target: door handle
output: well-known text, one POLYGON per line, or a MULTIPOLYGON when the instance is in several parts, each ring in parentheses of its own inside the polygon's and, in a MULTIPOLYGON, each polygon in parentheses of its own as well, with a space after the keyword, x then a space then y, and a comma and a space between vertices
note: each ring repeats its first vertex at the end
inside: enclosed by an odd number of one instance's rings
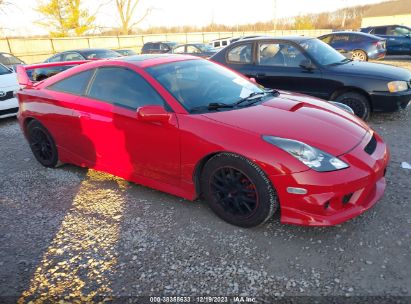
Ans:
POLYGON ((261 78, 265 78, 268 76, 264 73, 257 73, 256 76, 258 78, 263 79, 261 78))

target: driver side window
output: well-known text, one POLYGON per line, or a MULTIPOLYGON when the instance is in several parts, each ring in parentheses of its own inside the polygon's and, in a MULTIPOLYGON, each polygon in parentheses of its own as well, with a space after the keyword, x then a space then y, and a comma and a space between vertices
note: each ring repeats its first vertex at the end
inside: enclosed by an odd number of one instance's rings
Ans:
POLYGON ((292 45, 284 43, 265 43, 259 44, 258 53, 258 64, 265 66, 291 67, 299 67, 301 62, 306 59, 299 49, 292 45))

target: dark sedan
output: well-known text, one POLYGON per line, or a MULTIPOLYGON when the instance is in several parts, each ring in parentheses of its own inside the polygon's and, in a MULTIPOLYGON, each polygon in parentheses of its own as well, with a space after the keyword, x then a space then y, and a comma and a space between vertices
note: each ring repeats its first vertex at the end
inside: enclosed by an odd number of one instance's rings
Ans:
POLYGON ((80 49, 76 50, 71 50, 59 53, 51 57, 44 61, 45 63, 54 62, 76 61, 87 60, 97 60, 101 59, 114 58, 122 56, 121 54, 115 51, 107 49, 80 49))
POLYGON ((387 55, 411 55, 411 28, 406 26, 398 25, 389 25, 387 26, 378 26, 363 28, 360 30, 363 32, 372 34, 387 39, 387 55))
POLYGON ((386 49, 385 45, 386 43, 385 39, 369 34, 358 32, 335 32, 325 35, 321 36, 317 38, 328 44, 338 51, 346 57, 354 60, 363 61, 367 61, 370 59, 380 59, 384 58, 386 53, 386 49))
POLYGON ((208 58, 215 54, 218 51, 209 45, 201 43, 194 43, 192 44, 187 44, 179 45, 174 48, 173 47, 172 53, 179 54, 183 54, 192 55, 204 58, 208 58))
POLYGON ((405 69, 380 64, 355 61, 346 58, 327 44, 315 38, 300 37, 262 38, 242 40, 232 44, 209 59, 227 66, 249 77, 255 78, 257 82, 266 87, 271 88, 297 92, 314 96, 327 100, 333 100, 350 106, 354 111, 356 115, 366 120, 372 111, 394 111, 407 107, 411 99, 411 72, 405 69))

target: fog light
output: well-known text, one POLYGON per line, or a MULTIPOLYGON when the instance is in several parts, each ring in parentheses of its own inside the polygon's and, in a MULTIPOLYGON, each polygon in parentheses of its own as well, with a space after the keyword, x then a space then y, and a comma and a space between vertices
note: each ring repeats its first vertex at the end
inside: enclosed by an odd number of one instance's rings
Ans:
POLYGON ((293 194, 304 195, 308 193, 308 191, 306 189, 302 188, 288 187, 287 190, 287 192, 293 194))

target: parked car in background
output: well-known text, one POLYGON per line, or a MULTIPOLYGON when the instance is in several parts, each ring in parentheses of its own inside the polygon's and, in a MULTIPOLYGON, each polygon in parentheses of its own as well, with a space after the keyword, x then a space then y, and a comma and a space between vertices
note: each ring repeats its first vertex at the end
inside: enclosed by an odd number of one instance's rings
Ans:
POLYGON ((190 44, 185 44, 179 45, 173 48, 172 53, 177 54, 183 54, 192 55, 204 58, 208 58, 215 54, 218 51, 210 46, 210 45, 202 43, 192 43, 190 44))
POLYGON ((121 49, 119 50, 115 50, 115 52, 116 52, 123 56, 130 56, 137 55, 137 54, 134 50, 128 49, 121 49))
POLYGON ((10 117, 11 116, 15 116, 18 111, 18 102, 14 95, 19 89, 19 85, 17 79, 16 73, 10 68, 0 64, 0 118, 10 117))
POLYGON ((14 71, 16 66, 21 64, 25 64, 26 63, 17 57, 11 54, 3 52, 0 52, 0 63, 7 67, 12 68, 14 71))
POLYGON ((411 28, 406 26, 398 25, 389 25, 387 26, 376 26, 364 28, 361 29, 361 32, 369 33, 386 39, 386 46, 388 55, 411 55, 411 28))
POLYGON ((44 61, 45 63, 56 62, 74 61, 89 60, 96 60, 103 59, 120 57, 122 55, 117 52, 112 50, 106 49, 79 49, 77 50, 71 50, 62 52, 55 55, 51 57, 44 61))
POLYGON ((258 83, 268 88, 287 90, 315 96, 323 99, 336 101, 347 105, 353 109, 356 115, 366 120, 372 111, 394 111, 407 106, 411 99, 411 72, 405 69, 374 63, 353 61, 346 58, 330 46, 319 39, 302 37, 258 38, 239 41, 232 44, 209 59, 225 65, 249 77, 255 78, 258 83))
POLYGON ((232 43, 232 40, 236 38, 228 37, 227 38, 223 38, 211 41, 210 43, 209 41, 209 45, 215 49, 221 49, 227 46, 232 43))
POLYGON ((170 53, 174 47, 178 45, 179 44, 175 42, 164 41, 160 42, 148 42, 144 44, 142 50, 141 49, 141 54, 155 54, 170 53))
POLYGON ((367 61, 370 59, 381 59, 385 57, 386 51, 386 43, 385 39, 373 35, 360 32, 336 32, 328 34, 319 37, 317 38, 328 44, 338 51, 346 57, 354 60, 363 61, 367 61))
POLYGON ((111 173, 131 181, 191 200, 203 196, 214 212, 225 221, 243 227, 254 227, 271 219, 274 213, 279 210, 282 223, 315 226, 329 226, 339 224, 363 213, 374 206, 383 194, 386 186, 385 172, 389 161, 388 147, 379 135, 358 118, 325 101, 305 96, 272 90, 265 90, 248 79, 218 64, 194 56, 170 55, 127 57, 85 63, 63 72, 35 85, 27 78, 26 71, 30 66, 18 66, 19 82, 23 88, 18 93, 21 110, 18 117, 20 126, 37 161, 46 167, 56 167, 60 161, 111 173))

